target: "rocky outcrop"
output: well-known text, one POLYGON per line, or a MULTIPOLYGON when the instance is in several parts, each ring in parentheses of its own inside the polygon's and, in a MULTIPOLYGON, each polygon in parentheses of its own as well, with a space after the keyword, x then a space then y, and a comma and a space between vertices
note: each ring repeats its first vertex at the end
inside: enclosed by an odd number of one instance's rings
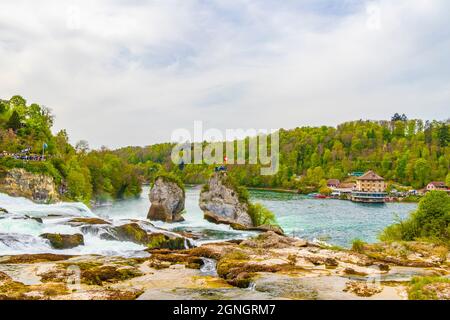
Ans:
POLYGON ((392 242, 369 244, 364 244, 360 250, 365 255, 373 259, 381 262, 385 264, 392 264, 400 266, 409 267, 426 268, 437 267, 443 263, 448 259, 449 249, 447 246, 440 244, 415 241, 411 241, 407 242, 392 242))
POLYGON ((98 218, 75 218, 68 221, 68 225, 75 226, 94 225, 110 225, 111 223, 102 219, 98 218))
POLYGON ((130 223, 119 226, 113 227, 108 227, 108 232, 106 233, 100 234, 100 238, 107 240, 127 241, 143 245, 151 249, 174 249, 172 250, 184 249, 191 246, 190 242, 185 237, 169 236, 168 234, 158 233, 148 233, 136 223, 130 223))
POLYGON ((82 234, 75 234, 71 235, 59 234, 46 233, 39 236, 50 241, 51 246, 55 249, 68 249, 76 247, 80 245, 84 245, 84 238, 82 234))
POLYGON ((177 222, 185 220, 181 215, 185 207, 185 195, 184 191, 176 182, 172 181, 165 177, 158 177, 155 182, 150 192, 149 197, 151 202, 151 206, 147 218, 151 220, 155 220, 167 222, 177 222))
POLYGON ((219 172, 213 174, 209 181, 201 191, 199 203, 201 209, 203 210, 205 219, 213 223, 228 224, 237 229, 240 228, 250 228, 254 227, 252 220, 248 212, 248 203, 239 198, 239 190, 234 186, 228 182, 227 172, 219 172))
POLYGON ((369 283, 365 282, 351 281, 346 284, 346 287, 342 291, 354 293, 356 295, 362 297, 370 297, 383 291, 383 288, 379 285, 369 283))
POLYGON ((20 197, 24 197, 40 203, 49 203, 59 201, 59 195, 57 191, 57 188, 52 177, 45 175, 31 173, 23 169, 14 168, 5 172, 0 180, 0 191, 11 196, 20 197))
POLYGON ((246 227, 237 223, 230 224, 233 229, 238 230, 258 231, 265 232, 271 231, 279 235, 284 235, 284 231, 280 226, 276 225, 274 225, 266 224, 255 227, 246 227))

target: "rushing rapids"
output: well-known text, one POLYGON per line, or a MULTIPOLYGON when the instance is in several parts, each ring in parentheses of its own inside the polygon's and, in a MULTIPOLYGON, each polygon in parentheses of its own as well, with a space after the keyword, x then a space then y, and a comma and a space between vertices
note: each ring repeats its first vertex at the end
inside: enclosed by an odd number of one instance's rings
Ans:
MULTIPOLYGON (((36 253, 93 254, 130 256, 141 255, 146 246, 128 241, 117 241, 100 237, 101 232, 107 233, 112 227, 134 222, 148 232, 164 232, 169 235, 176 233, 188 237, 196 244, 235 239, 244 239, 257 234, 257 232, 233 230, 228 226, 211 223, 203 219, 203 213, 198 206, 199 188, 189 188, 186 192, 186 206, 185 221, 174 223, 168 223, 157 221, 150 223, 146 217, 150 204, 148 200, 148 188, 144 188, 141 198, 117 202, 109 206, 99 207, 92 210, 82 203, 37 204, 24 198, 10 196, 0 193, 0 207, 9 213, 0 212, 0 255, 36 253), (44 233, 83 234, 85 244, 71 249, 54 250, 47 241, 39 236, 44 233), (97 225, 87 225, 68 223, 75 218, 91 218, 104 219, 111 226, 97 225)), ((380 209, 336 200, 310 200, 298 195, 282 194, 258 191, 252 194, 255 199, 262 202, 276 213, 279 222, 289 235, 295 235, 312 240, 325 237, 326 242, 347 246, 352 239, 358 237, 368 241, 375 241, 376 233, 393 220, 396 214, 403 216, 415 208, 415 205, 389 204, 380 209), (335 221, 342 221, 336 225, 335 221), (342 228, 344 221, 346 226, 342 228)))

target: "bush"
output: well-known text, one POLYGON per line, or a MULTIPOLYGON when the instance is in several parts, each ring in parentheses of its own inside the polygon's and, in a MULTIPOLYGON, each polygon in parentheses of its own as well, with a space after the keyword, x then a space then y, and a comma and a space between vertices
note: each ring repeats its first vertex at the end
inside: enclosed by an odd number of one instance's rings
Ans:
POLYGON ((176 175, 173 173, 163 171, 159 171, 155 176, 152 186, 153 188, 154 183, 158 178, 162 178, 163 180, 175 183, 183 192, 184 195, 185 193, 185 189, 184 184, 180 178, 176 175))
POLYGON ((408 298, 411 300, 438 300, 438 298, 435 290, 431 290, 429 285, 438 284, 446 284, 450 283, 450 279, 441 277, 415 277, 410 281, 410 286, 408 290, 408 298))
POLYGON ((418 210, 412 213, 408 219, 389 226, 380 234, 379 238, 383 241, 394 241, 399 240, 412 241, 420 238, 449 243, 450 239, 450 198, 445 191, 431 191, 426 194, 419 203, 418 210))
POLYGON ((366 243, 363 241, 359 239, 354 239, 352 243, 352 250, 356 252, 362 253, 364 251, 364 247, 366 243))
POLYGON ((257 204, 249 204, 248 207, 248 212, 252 220, 254 226, 268 225, 277 225, 276 220, 276 218, 273 212, 272 212, 261 204, 259 203, 255 203, 257 204))
POLYGON ((320 188, 319 191, 320 194, 329 196, 330 194, 331 196, 332 191, 329 187, 325 186, 324 186, 320 188))
POLYGON ((14 159, 12 158, 2 158, 0 161, 0 166, 9 169, 17 168, 21 168, 31 173, 47 175, 53 177, 56 183, 61 183, 61 175, 57 169, 50 162, 46 161, 41 162, 33 161, 28 162, 28 161, 14 159))

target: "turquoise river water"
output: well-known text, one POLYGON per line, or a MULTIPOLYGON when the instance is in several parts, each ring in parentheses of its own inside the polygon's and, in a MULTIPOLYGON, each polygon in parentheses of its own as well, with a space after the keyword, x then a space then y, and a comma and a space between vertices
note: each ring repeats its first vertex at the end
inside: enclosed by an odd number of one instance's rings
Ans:
MULTIPOLYGON (((86 232, 80 227, 71 226, 67 222, 74 217, 100 217, 108 220, 112 225, 120 225, 132 221, 137 222, 149 232, 155 232, 155 227, 161 227, 170 231, 187 231, 194 235, 196 244, 229 239, 243 239, 258 233, 254 232, 232 230, 229 226, 213 224, 203 219, 203 214, 198 205, 200 187, 187 188, 186 193, 186 210, 184 214, 185 222, 171 224, 159 222, 148 223, 146 218, 150 205, 148 197, 149 188, 145 187, 140 198, 120 201, 111 205, 91 210, 81 203, 62 203, 50 205, 40 205, 23 198, 14 198, 0 193, 0 207, 6 209, 9 213, 0 215, 0 255, 27 253, 59 252, 51 248, 47 240, 42 239, 39 235, 46 232, 70 234, 83 232, 86 245, 62 251, 69 254, 137 255, 141 253, 144 247, 130 242, 113 241, 101 239, 98 234, 86 232), (40 223, 31 217, 40 218, 40 223)), ((412 211, 416 209, 416 204, 391 203, 380 205, 367 205, 338 200, 310 199, 302 195, 264 191, 251 191, 251 201, 262 203, 275 213, 278 221, 287 234, 311 240, 320 240, 332 244, 348 247, 353 239, 358 238, 367 242, 374 242, 382 229, 395 221, 397 217, 403 219, 412 211)))

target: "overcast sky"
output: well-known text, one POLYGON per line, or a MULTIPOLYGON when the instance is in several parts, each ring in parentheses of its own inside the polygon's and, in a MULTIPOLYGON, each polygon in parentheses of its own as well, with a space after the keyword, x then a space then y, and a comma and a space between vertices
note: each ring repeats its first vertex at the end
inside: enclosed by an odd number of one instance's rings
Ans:
POLYGON ((0 0, 0 97, 5 99, 20 93, 29 103, 36 102, 51 108, 56 116, 55 130, 66 128, 73 143, 83 138, 89 141, 92 147, 107 146, 145 145, 170 140, 173 129, 182 128, 193 130, 194 120, 203 120, 205 128, 290 128, 307 125, 335 125, 343 121, 359 119, 388 119, 394 112, 405 113, 411 118, 445 119, 450 116, 450 0, 383 0, 379 1, 341 0, 175 0, 146 1, 132 0, 41 1, 0 0))

